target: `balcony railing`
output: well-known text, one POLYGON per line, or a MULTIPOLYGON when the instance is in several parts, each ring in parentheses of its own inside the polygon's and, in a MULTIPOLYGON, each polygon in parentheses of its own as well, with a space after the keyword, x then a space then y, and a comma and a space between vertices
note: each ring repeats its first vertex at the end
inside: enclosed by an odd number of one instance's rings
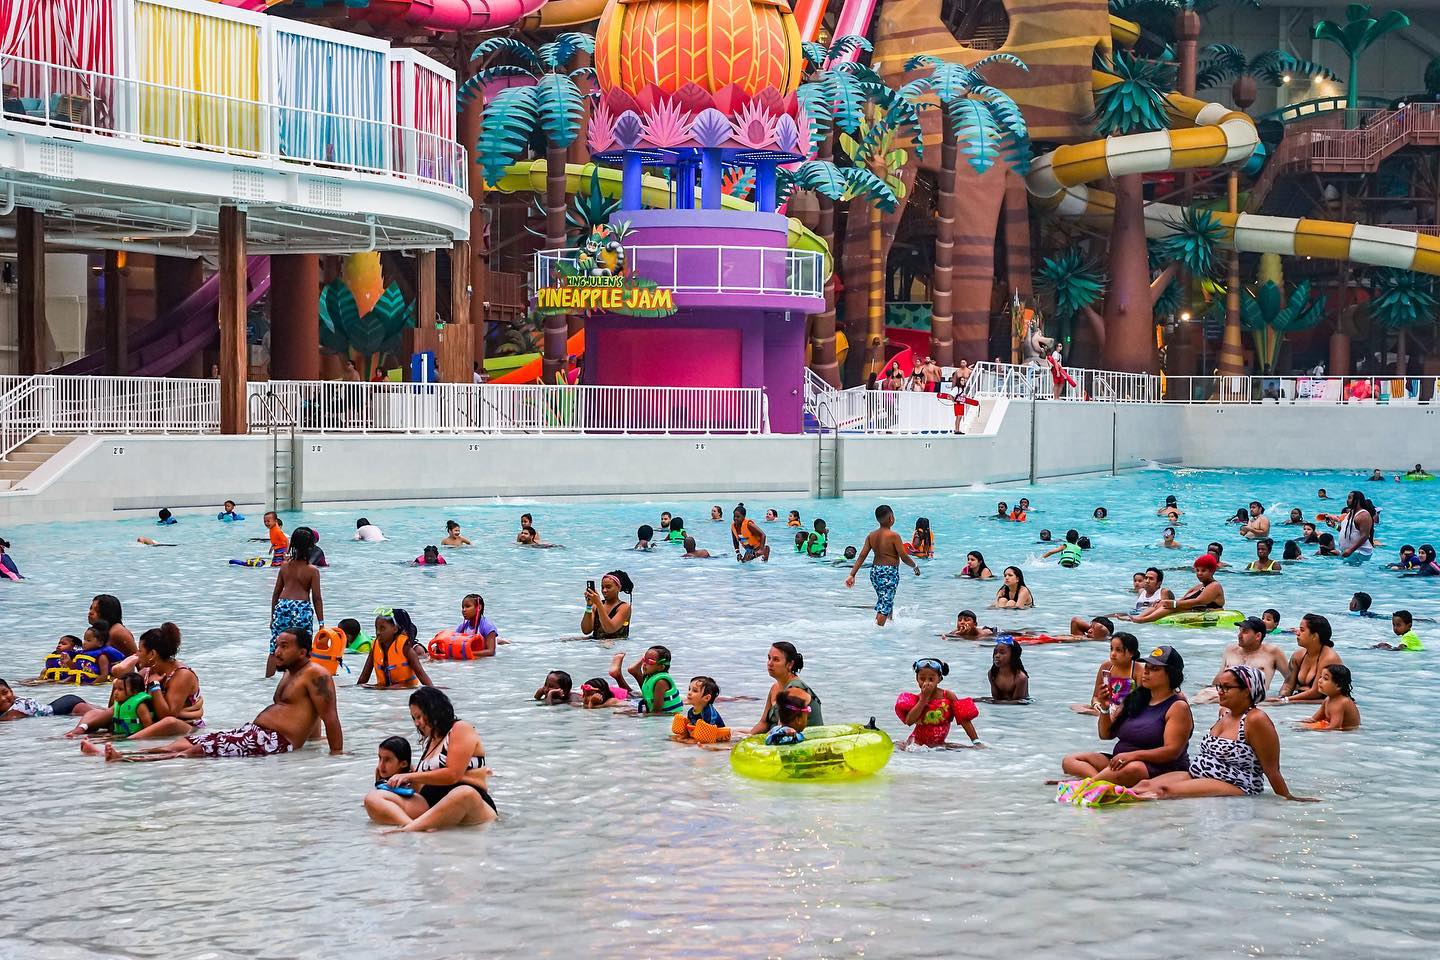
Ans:
MULTIPOLYGON (((818 298, 824 295, 824 257, 820 252, 782 248, 745 247, 710 245, 626 245, 626 273, 655 283, 679 294, 746 295, 818 298)), ((577 249, 537 251, 532 289, 560 285, 562 263, 569 271, 577 271, 577 249)))
POLYGON ((375 119, 331 114, 309 109, 204 92, 111 74, 77 69, 15 57, 0 58, 0 77, 6 78, 0 116, 11 131, 21 131, 32 125, 120 140, 146 148, 176 149, 193 155, 234 157, 257 165, 299 164, 321 174, 347 171, 439 185, 463 193, 467 183, 466 149, 455 140, 375 119), (293 132, 324 130, 320 139, 293 132), (23 74, 27 79, 23 86, 9 79, 23 74))

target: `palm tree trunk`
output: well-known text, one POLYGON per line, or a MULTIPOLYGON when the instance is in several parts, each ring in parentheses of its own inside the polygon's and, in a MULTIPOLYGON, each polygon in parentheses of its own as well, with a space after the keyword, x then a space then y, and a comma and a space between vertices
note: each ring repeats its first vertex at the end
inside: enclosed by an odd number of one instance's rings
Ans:
POLYGON ((885 261, 882 228, 883 215, 878 205, 872 204, 869 209, 868 235, 867 326, 865 347, 864 374, 878 372, 884 359, 885 293, 884 279, 885 261))
MULTIPOLYGON (((1240 286, 1239 251, 1232 246, 1229 254, 1227 282, 1225 325, 1219 359, 1219 369, 1221 376, 1241 376, 1245 374, 1240 314, 1240 286)), ((1229 176, 1229 206, 1232 213, 1238 212, 1238 175, 1233 169, 1229 176)))
MULTIPOLYGON (((818 194, 818 212, 817 232, 831 252, 833 270, 824 285, 825 304, 823 312, 813 316, 811 323, 811 370, 833 387, 841 387, 841 382, 836 353, 836 293, 835 282, 840 266, 835 254, 835 202, 818 194)), ((833 156, 833 134, 825 137, 820 146, 817 156, 819 160, 830 160, 833 156)))
POLYGON ((1401 325, 1398 329, 1396 352, 1396 360, 1395 375, 1402 378, 1406 375, 1408 363, 1406 354, 1407 344, 1407 328, 1401 325))
MULTIPOLYGON (((567 151, 565 147, 549 145, 546 157, 547 164, 545 210, 546 216, 546 249, 562 249, 568 244, 565 223, 566 201, 566 167, 567 151)), ((567 359, 566 337, 583 327, 583 316, 550 315, 545 317, 543 329, 543 381, 547 384, 554 384, 557 373, 564 375, 567 359)))
POLYGON ((1110 245, 1110 286, 1105 300, 1104 321, 1106 329, 1103 364, 1107 369, 1132 372, 1152 372, 1158 367, 1153 333, 1152 300, 1144 224, 1143 184, 1140 174, 1129 174, 1114 179, 1115 213, 1110 245))
POLYGON ((955 257, 956 170, 958 161, 958 148, 952 123, 942 120, 942 142, 937 201, 936 243, 934 259, 930 347, 932 356, 938 365, 945 367, 953 365, 952 289, 955 257))

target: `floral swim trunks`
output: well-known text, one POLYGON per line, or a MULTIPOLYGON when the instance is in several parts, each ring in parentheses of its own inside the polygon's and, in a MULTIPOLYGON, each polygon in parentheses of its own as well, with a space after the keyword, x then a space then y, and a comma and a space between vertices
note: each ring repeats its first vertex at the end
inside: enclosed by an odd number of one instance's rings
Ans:
POLYGON ((308 631, 313 629, 314 609, 309 600, 280 599, 276 604, 272 614, 271 637, 269 650, 273 655, 279 634, 295 628, 302 628, 308 631))
POLYGON ((872 566, 870 572, 870 579, 877 596, 875 610, 888 618, 893 615, 894 600, 899 581, 899 569, 897 565, 877 565, 872 566))
POLYGON ((232 758, 271 756, 291 752, 295 748, 287 739, 275 731, 264 728, 252 723, 247 723, 237 728, 226 730, 218 730, 192 734, 185 739, 202 749, 204 756, 232 758))

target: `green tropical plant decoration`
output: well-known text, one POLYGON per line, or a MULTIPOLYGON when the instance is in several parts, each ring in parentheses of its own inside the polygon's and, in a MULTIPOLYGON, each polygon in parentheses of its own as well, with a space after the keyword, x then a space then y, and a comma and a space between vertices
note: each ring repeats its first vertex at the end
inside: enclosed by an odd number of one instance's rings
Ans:
POLYGON ((1378 18, 1372 17, 1370 4, 1352 3, 1346 6, 1346 19, 1344 23, 1324 19, 1315 25, 1313 37, 1338 45, 1347 57, 1349 64, 1346 94, 1348 111, 1356 108, 1358 94, 1358 70, 1360 58, 1364 51, 1387 34, 1410 25, 1409 17, 1396 10, 1387 11, 1378 18))
POLYGON ((1213 88, 1232 80, 1232 99, 1241 110, 1248 109, 1256 100, 1257 80, 1272 86, 1279 86, 1296 77, 1336 80, 1337 76, 1326 67, 1279 49, 1269 49, 1249 58, 1239 47, 1225 43, 1212 43, 1203 50, 1196 77, 1196 89, 1213 88))
POLYGON ((1406 371, 1406 348, 1409 329, 1434 323, 1440 305, 1434 278, 1401 268, 1381 267, 1370 271, 1366 279, 1373 295, 1368 307, 1371 319, 1397 332, 1396 361, 1396 375, 1403 376, 1406 371))
POLYGON ((1253 287, 1242 288, 1240 302, 1242 328, 1250 331, 1254 345, 1256 359, 1263 373, 1275 373, 1284 339, 1288 334, 1313 328, 1323 320, 1326 302, 1325 296, 1317 294, 1312 298, 1308 280, 1293 286, 1287 298, 1280 284, 1268 280, 1253 287))
MULTIPOLYGON (((905 64, 906 72, 925 71, 923 76, 904 85, 899 92, 922 110, 939 108, 942 139, 937 195, 936 248, 932 278, 933 304, 930 328, 931 355, 944 367, 953 363, 954 296, 954 266, 957 256, 956 222, 959 203, 956 186, 961 153, 975 173, 985 173, 1000 159, 1023 175, 1030 166, 1030 147, 1027 123, 1012 97, 991 85, 980 71, 985 67, 1000 62, 1028 72, 1025 62, 1010 54, 993 54, 968 67, 926 55, 911 57, 905 64)), ((978 311, 966 311, 967 333, 978 327, 978 311)))
POLYGON ((369 380, 377 362, 385 355, 400 348, 402 330, 416 326, 413 305, 407 304, 396 283, 389 284, 368 313, 360 315, 354 295, 342 279, 337 278, 322 288, 319 304, 320 344, 325 351, 357 360, 363 379, 369 380))
POLYGON ((883 213, 895 210, 908 192, 902 174, 913 157, 919 157, 924 150, 919 111, 914 103, 887 85, 867 87, 868 98, 853 134, 842 129, 837 138, 841 151, 852 167, 870 172, 886 188, 883 193, 869 190, 850 198, 868 203, 867 237, 868 266, 864 277, 866 336, 863 373, 878 372, 883 358, 884 334, 884 275, 885 271, 883 213))
MULTIPOLYGON (((582 136, 587 98, 577 82, 594 78, 594 67, 568 68, 577 55, 594 53, 594 36, 570 31, 534 48, 512 37, 494 37, 481 42, 470 55, 473 62, 499 55, 518 61, 484 68, 462 84, 457 95, 462 106, 492 82, 511 78, 533 81, 531 85, 506 87, 484 104, 476 153, 488 182, 497 182, 507 167, 526 153, 533 138, 540 138, 545 143, 546 187, 544 202, 546 249, 563 249, 567 243, 566 155, 571 145, 582 136)), ((543 348, 543 380, 549 384, 565 366, 567 336, 580 330, 583 320, 558 314, 547 318, 543 348)))
POLYGON ((1051 298, 1054 304, 1053 314, 1059 322, 1061 339, 1068 343, 1073 337, 1073 323, 1075 316, 1082 315, 1088 320, 1099 342, 1103 342, 1103 320, 1093 307, 1101 300, 1107 280, 1100 266, 1077 247, 1071 246, 1055 256, 1045 259, 1034 275, 1037 288, 1041 293, 1051 298))
POLYGON ((1208 278, 1217 276, 1222 265, 1216 251, 1226 235, 1226 228, 1210 211, 1187 206, 1179 219, 1170 220, 1168 225, 1173 232, 1157 241, 1155 250, 1174 268, 1182 268, 1193 275, 1208 278))
POLYGON ((1175 68, 1168 64, 1139 58, 1117 50, 1108 61, 1097 55, 1096 69, 1115 77, 1119 81, 1097 89, 1094 94, 1095 107, 1091 119, 1098 133, 1104 136, 1121 135, 1162 130, 1170 127, 1171 119, 1166 109, 1166 95, 1175 85, 1175 68))

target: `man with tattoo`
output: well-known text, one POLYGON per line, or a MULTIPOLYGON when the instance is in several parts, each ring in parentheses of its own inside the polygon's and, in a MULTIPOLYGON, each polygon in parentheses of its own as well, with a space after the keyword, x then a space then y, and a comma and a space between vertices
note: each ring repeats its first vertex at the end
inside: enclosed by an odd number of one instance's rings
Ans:
MULTIPOLYGON (((137 753, 124 754, 110 744, 104 745, 103 754, 107 761, 145 762, 186 757, 256 757, 287 753, 304 745, 323 723, 331 754, 342 753, 343 743, 333 679, 320 665, 310 661, 312 640, 308 630, 296 628, 280 633, 276 640, 274 658, 283 674, 272 701, 252 722, 231 730, 202 730, 163 746, 137 753)), ((84 743, 81 751, 92 755, 102 753, 100 746, 84 743)))

